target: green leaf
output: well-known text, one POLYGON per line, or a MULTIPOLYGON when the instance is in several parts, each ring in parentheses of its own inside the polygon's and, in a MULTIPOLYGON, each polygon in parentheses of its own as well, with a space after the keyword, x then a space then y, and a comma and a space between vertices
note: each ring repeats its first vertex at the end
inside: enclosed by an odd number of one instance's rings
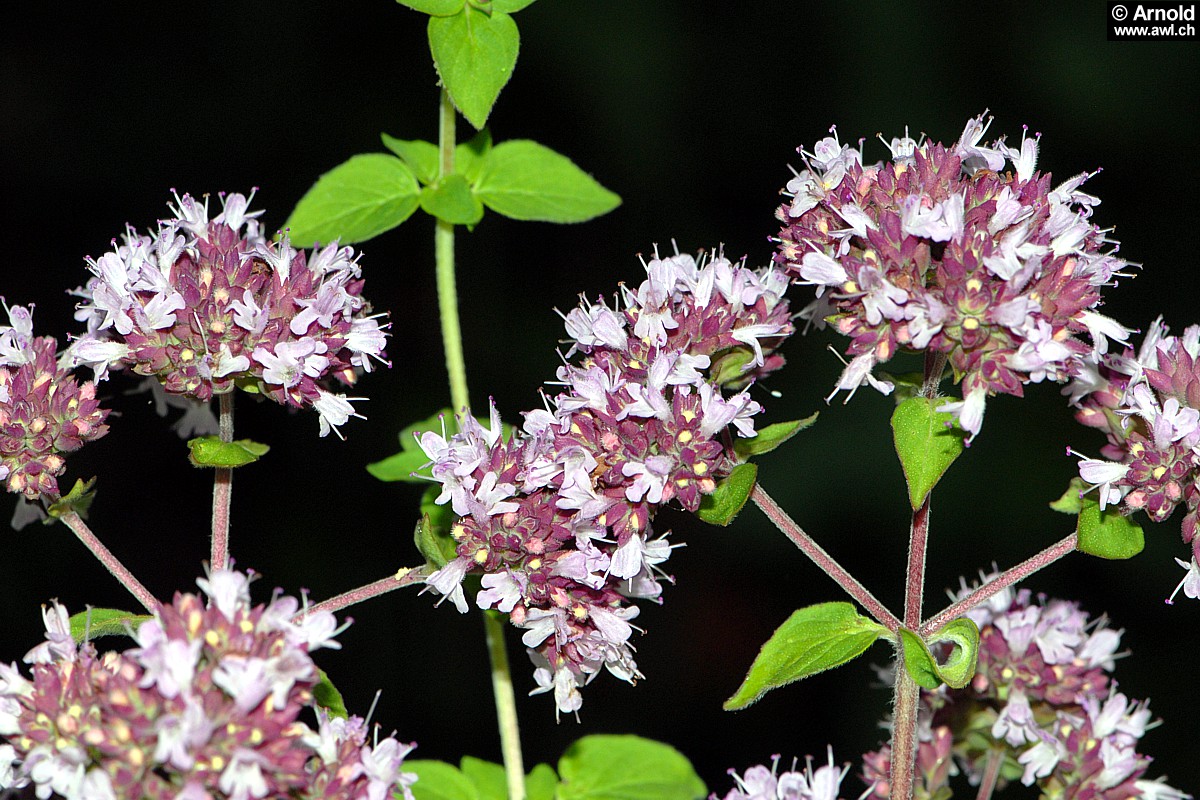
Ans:
POLYGON ((461 225, 475 225, 483 216, 483 207, 479 199, 475 197, 464 176, 456 173, 442 177, 438 182, 423 189, 420 196, 420 206, 427 213, 450 224, 461 225))
POLYGON ((443 567, 450 561, 457 557, 456 549, 457 543, 450 535, 450 528, 455 516, 449 504, 439 505, 432 502, 440 492, 440 487, 435 486, 426 491, 422 499, 421 509, 422 514, 414 531, 414 543, 427 562, 437 568, 443 567))
POLYGON ((546 764, 537 764, 526 777, 526 800, 554 800, 556 789, 558 785, 558 777, 553 768, 546 764))
POLYGON ((465 0, 397 0, 398 3, 416 11, 433 16, 450 16, 461 12, 466 4, 465 0))
POLYGON ((483 128, 501 90, 510 78, 515 67, 519 48, 519 33, 516 24, 508 14, 495 11, 490 15, 468 6, 463 12, 450 16, 431 16, 428 26, 429 45, 442 83, 457 108, 476 129, 483 128))
POLYGON ((345 245, 370 239, 401 224, 417 209, 420 187, 411 168, 398 158, 380 153, 359 154, 321 176, 301 199, 285 224, 293 244, 302 248, 339 239, 345 245))
POLYGON ((82 518, 86 518, 88 510, 95 497, 94 487, 97 479, 93 477, 86 481, 78 480, 67 495, 62 496, 49 505, 46 511, 51 518, 58 518, 72 511, 82 518))
POLYGON ((331 716, 345 719, 349 717, 342 695, 329 678, 325 671, 318 668, 318 681, 312 690, 313 698, 317 705, 327 710, 331 716))
POLYGON ((751 463, 744 463, 734 467, 729 476, 717 482, 714 492, 703 497, 696 514, 702 521, 719 526, 726 526, 730 524, 747 502, 755 485, 757 473, 757 466, 751 463))
POLYGON ((1071 480, 1068 488, 1060 498, 1050 503, 1049 507, 1053 510, 1062 513, 1073 515, 1078 515, 1083 508, 1083 495, 1086 485, 1081 478, 1076 477, 1071 480))
POLYGON ((458 144, 455 149, 455 172, 463 175, 470 184, 474 185, 485 163, 486 158, 492 150, 492 138, 490 132, 487 128, 482 128, 473 138, 466 142, 458 144))
POLYGON ((413 172, 418 181, 423 184, 432 184, 436 179, 439 171, 438 158, 438 148, 436 144, 422 140, 402 140, 381 132, 381 139, 385 147, 397 155, 413 172))
POLYGON ((967 617, 961 617, 954 620, 924 641, 914 632, 905 628, 900 629, 906 670, 916 683, 926 689, 933 690, 944 683, 955 689, 960 689, 966 686, 975 674, 978 652, 979 632, 975 623, 967 617), (945 662, 940 664, 931 652, 930 646, 947 643, 953 646, 945 662))
POLYGON ((818 416, 818 412, 805 419, 771 424, 757 431, 754 437, 747 439, 738 438, 734 444, 735 453, 743 460, 773 451, 796 434, 814 424, 818 416))
POLYGON ((955 423, 953 414, 934 410, 943 400, 919 397, 913 397, 899 404, 892 417, 895 447, 900 459, 909 489, 910 502, 913 509, 917 509, 951 464, 963 450, 966 433, 955 423))
POLYGON ((532 140, 510 140, 496 145, 488 155, 476 184, 476 194, 485 205, 497 212, 513 219, 561 223, 582 222, 607 213, 617 207, 621 201, 619 196, 605 188, 566 157, 532 140))
POLYGON ((482 800, 473 782, 458 769, 452 765, 445 762, 433 760, 404 760, 404 771, 417 773, 418 779, 411 789, 415 800, 482 800))
POLYGON ((687 759, 670 745, 631 735, 590 735, 582 738, 571 745, 558 763, 558 771, 561 778, 557 796, 558 800, 698 800, 706 795, 706 788, 687 759))
POLYGON ((727 710, 740 710, 757 701, 768 691, 849 662, 863 653, 878 639, 890 635, 885 627, 859 614, 853 604, 846 602, 826 602, 797 610, 777 629, 763 646, 738 691, 722 705, 727 710))
POLYGON ((536 0, 493 0, 492 5, 493 12, 502 12, 510 14, 520 11, 532 4, 536 0))
POLYGON ((192 439, 187 442, 190 451, 188 460, 197 467, 232 468, 244 466, 256 461, 269 450, 269 446, 246 439, 223 443, 217 435, 210 435, 192 439))
POLYGON ((1144 535, 1141 527, 1126 516, 1121 515, 1116 507, 1110 506, 1101 512, 1098 500, 1092 496, 1086 496, 1081 500, 1082 504, 1077 523, 1077 549, 1085 553, 1107 559, 1116 560, 1128 559, 1140 553, 1144 547, 1144 535))
POLYGON ((71 635, 76 643, 81 643, 87 640, 93 640, 103 636, 120 635, 129 635, 139 627, 141 623, 152 618, 150 614, 138 614, 118 609, 93 608, 70 616, 69 623, 71 635))
POLYGON ((709 380, 724 388, 735 389, 744 387, 748 381, 747 366, 753 362, 755 356, 751 348, 741 346, 727 349, 713 356, 709 371, 709 380))
POLYGON ((460 770, 474 785, 478 793, 480 800, 508 800, 507 783, 504 766, 469 756, 464 756, 460 762, 460 770))

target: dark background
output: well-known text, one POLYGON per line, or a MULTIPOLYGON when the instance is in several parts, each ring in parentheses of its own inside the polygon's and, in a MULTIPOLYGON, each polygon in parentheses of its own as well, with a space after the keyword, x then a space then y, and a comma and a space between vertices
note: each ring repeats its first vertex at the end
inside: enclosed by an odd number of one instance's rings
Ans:
MULTIPOLYGON (((561 320, 552 310, 642 279, 636 253, 718 246, 765 264, 787 165, 837 123, 844 142, 866 136, 869 161, 886 154, 873 135, 923 131, 949 144, 968 118, 989 107, 997 120, 988 135, 1019 140, 1022 123, 1044 133, 1039 167, 1061 178, 1103 166, 1086 188, 1103 199, 1095 219, 1124 243, 1120 254, 1146 268, 1109 294, 1106 312, 1136 327, 1163 313, 1178 332, 1198 318, 1194 164, 1197 148, 1197 43, 1108 43, 1101 3, 1006 4, 583 2, 543 0, 517 15, 524 45, 513 82, 501 95, 490 124, 496 139, 532 138, 567 154, 625 199, 612 215, 580 226, 517 223, 492 215, 458 241, 460 298, 473 403, 494 397, 507 420, 538 403, 537 387, 554 373, 561 320)), ((358 3, 32 4, 6 9, 0 87, 0 141, 7 240, 0 284, 10 303, 36 303, 39 334, 76 332, 65 290, 85 282, 84 255, 100 255, 128 221, 143 230, 164 214, 171 187, 196 194, 261 187, 254 204, 274 229, 318 175, 356 153, 382 150, 377 133, 435 140, 437 89, 420 16, 385 0, 358 3)), ((644 607, 637 653, 647 679, 634 689, 605 675, 586 689, 581 724, 554 721, 552 700, 522 697, 533 684, 524 654, 511 646, 528 763, 554 761, 572 739, 592 732, 633 732, 671 742, 687 754, 713 790, 728 791, 727 768, 834 748, 838 760, 856 759, 885 735, 875 726, 889 700, 868 663, 887 660, 882 645, 851 666, 778 691, 743 713, 721 712, 761 642, 797 607, 843 596, 752 509, 733 526, 720 531, 667 511, 656 522, 679 542, 663 607, 644 607)), ((317 418, 239 397, 237 432, 273 445, 267 459, 235 476, 233 552, 238 564, 264 573, 257 600, 276 585, 321 599, 418 562, 411 538, 419 487, 374 482, 361 467, 394 451, 398 429, 447 403, 432 275, 432 222, 421 215, 362 247, 367 298, 392 313, 391 368, 360 383, 368 418, 345 425, 348 442, 317 438, 317 418)), ((866 389, 848 406, 823 404, 839 371, 828 332, 788 343, 789 368, 770 381, 765 422, 823 413, 818 427, 762 462, 762 483, 808 530, 894 609, 901 605, 907 518, 903 478, 889 446, 889 401, 866 389)), ((1074 425, 1056 386, 1033 386, 1027 400, 993 399, 982 434, 938 490, 932 519, 927 612, 936 610, 943 588, 993 563, 1012 565, 1070 532, 1071 521, 1046 509, 1075 471, 1064 446, 1097 453, 1099 436, 1074 425)), ((419 757, 499 759, 480 621, 407 589, 356 608, 341 651, 318 656, 359 714, 383 688, 375 719, 419 744, 419 757)), ((1070 556, 1028 584, 1109 614, 1133 655, 1119 663, 1120 688, 1168 718, 1142 742, 1175 787, 1200 787, 1194 754, 1198 603, 1163 604, 1181 573, 1170 558, 1184 555, 1176 519, 1149 529, 1146 552, 1127 564, 1070 556)), ((210 492, 206 475, 187 466, 183 445, 120 375, 104 387, 117 410, 110 435, 70 458, 68 477, 100 476, 91 522, 104 541, 160 596, 191 588, 207 554, 210 492)), ((2 536, 0 659, 15 660, 40 639, 38 604, 56 596, 70 607, 134 605, 64 528, 36 526, 2 536)))

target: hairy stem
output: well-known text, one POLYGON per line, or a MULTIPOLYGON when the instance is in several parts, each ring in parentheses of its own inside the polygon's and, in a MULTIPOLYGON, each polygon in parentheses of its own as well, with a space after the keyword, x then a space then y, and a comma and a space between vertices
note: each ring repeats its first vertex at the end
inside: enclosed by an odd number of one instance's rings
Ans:
MULTIPOLYGON (((454 226, 438 218, 435 230, 435 258, 440 320, 453 409, 456 414, 470 414, 470 403, 462 341, 461 326, 457 303, 454 226)), ((503 757, 510 800, 525 800, 524 772, 515 699, 504 641, 504 623, 485 613, 485 628, 503 757)), ((439 177, 454 174, 454 152, 456 144, 456 113, 448 93, 443 89, 440 102, 439 147, 439 177)))
POLYGON ((487 645, 492 668, 491 673, 509 800, 525 800, 524 768, 515 698, 505 643, 505 621, 499 614, 484 612, 484 617, 487 645))
MULTIPOLYGON (((455 414, 469 413, 470 406, 456 289, 454 225, 438 219, 435 230, 436 281, 443 342, 453 410, 455 414)), ((439 177, 454 173, 454 151, 456 142, 455 123, 455 110, 447 92, 443 90, 441 95, 439 135, 439 177)))
POLYGON ((900 620, 893 614, 868 590, 844 568, 839 564, 779 507, 760 485, 755 485, 750 498, 776 526, 807 556, 870 614, 878 622, 893 632, 898 631, 900 620))
POLYGON ((156 599, 132 574, 100 541, 77 513, 72 510, 58 518, 67 525, 121 584, 150 612, 154 612, 160 605, 156 599))
MULTIPOLYGON (((230 514, 233 470, 229 468, 216 468, 214 482, 211 545, 210 562, 212 570, 220 570, 227 566, 229 551, 230 514)), ((233 442, 233 392, 219 394, 219 437, 222 442, 233 442)))
POLYGON ((1077 535, 1073 533, 1018 565, 1002 573, 978 588, 965 597, 935 615, 921 625, 918 632, 923 636, 931 635, 972 608, 981 604, 997 593, 1028 577, 1036 572, 1075 551, 1077 543, 1077 535))
POLYGON ((413 569, 403 568, 392 575, 338 595, 308 607, 302 614, 323 611, 335 612, 372 598, 403 587, 422 583, 429 573, 425 566, 413 569))

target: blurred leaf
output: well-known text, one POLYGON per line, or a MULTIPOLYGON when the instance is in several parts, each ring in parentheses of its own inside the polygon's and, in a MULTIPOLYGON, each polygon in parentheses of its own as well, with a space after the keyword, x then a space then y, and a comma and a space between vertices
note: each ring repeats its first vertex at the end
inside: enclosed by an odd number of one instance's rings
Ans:
POLYGON ((964 448, 965 434, 955 423, 953 414, 934 410, 942 401, 938 399, 914 397, 899 403, 892 417, 895 447, 900 459, 909 489, 910 502, 913 509, 920 507, 925 498, 964 448))
POLYGON ((1059 499, 1050 503, 1049 507, 1053 510, 1062 513, 1073 515, 1078 515, 1083 508, 1083 495, 1086 485, 1081 478, 1076 477, 1071 480, 1068 488, 1059 499))
POLYGON ((80 517, 86 519, 87 512, 96 495, 93 489, 97 479, 93 477, 86 481, 78 480, 69 492, 52 503, 47 507, 46 512, 51 518, 58 518, 68 513, 74 512, 80 517))
POLYGON ((755 357, 751 348, 739 346, 727 349, 713 356, 709 371, 709 379, 723 388, 738 388, 744 385, 747 380, 746 367, 752 363, 755 357))
POLYGON ((479 199, 475 197, 464 176, 456 173, 443 177, 434 184, 423 188, 420 197, 420 206, 427 213, 450 224, 459 225, 475 225, 483 216, 483 207, 479 199))
POLYGON ((1144 549, 1144 535, 1142 529, 1128 517, 1119 513, 1118 509, 1110 505, 1104 511, 1100 510, 1098 500, 1090 495, 1081 499, 1082 507, 1079 513, 1076 532, 1078 537, 1077 549, 1085 553, 1110 560, 1120 560, 1132 558, 1144 549))
POLYGON ((223 443, 217 435, 210 435, 192 439, 187 442, 189 450, 189 460, 195 467, 232 468, 244 466, 255 462, 269 451, 270 446, 245 439, 223 443))
POLYGON ((769 691, 846 663, 862 654, 878 639, 890 635, 885 627, 859 614, 853 604, 846 602, 826 602, 797 610, 777 629, 763 646, 738 690, 723 706, 727 710, 738 710, 748 707, 769 691))
POLYGON ((105 636, 120 635, 130 635, 143 622, 152 618, 150 614, 138 614, 118 609, 93 608, 70 616, 69 621, 71 635, 76 643, 92 640, 105 636))
POLYGON ((331 716, 344 719, 348 718, 348 712, 345 706, 343 697, 339 690, 335 687, 325 671, 318 668, 318 681, 313 688, 313 698, 317 705, 327 710, 331 716))
POLYGON ((443 567, 450 561, 457 557, 455 540, 451 537, 449 527, 455 517, 449 505, 433 505, 433 514, 426 510, 425 498, 436 497, 440 491, 440 487, 431 487, 425 494, 422 503, 422 515, 417 524, 414 533, 414 542, 418 550, 425 558, 427 562, 437 568, 443 567))
POLYGON ((463 774, 472 781, 481 800, 508 800, 508 794, 505 770, 502 765, 465 755, 460 762, 460 769, 463 774))
POLYGON ((449 16, 430 17, 428 28, 430 48, 442 83, 457 108, 476 129, 483 128, 501 90, 511 77, 519 51, 519 33, 516 24, 508 14, 495 11, 490 15, 468 6, 463 12, 449 16))
POLYGON ((727 477, 717 482, 715 491, 703 497, 696 515, 705 522, 721 526, 729 525, 745 505, 754 489, 757 473, 757 466, 751 463, 743 463, 735 467, 727 477))
POLYGON ((553 768, 543 763, 534 767, 526 777, 526 790, 527 800, 554 800, 558 781, 558 777, 553 768))
POLYGON ((403 771, 418 774, 418 780, 410 787, 415 800, 482 800, 473 782, 458 769, 452 765, 445 762, 432 760, 404 760, 403 771))
POLYGON ((510 14, 520 11, 532 4, 536 0, 493 0, 492 5, 493 12, 502 12, 510 14))
POLYGON ((687 759, 670 745, 631 735, 589 735, 573 743, 559 761, 558 770, 561 779, 557 796, 558 800, 699 800, 706 796, 706 788, 687 759))
POLYGON ((510 140, 496 145, 487 156, 476 184, 476 194, 486 207, 513 219, 561 223, 582 222, 609 212, 620 204, 620 197, 602 186, 566 157, 538 143, 528 140, 510 140))
POLYGON ((463 175, 470 184, 474 185, 486 161, 486 158, 492 149, 492 140, 490 132, 487 128, 482 128, 473 138, 466 142, 458 144, 455 149, 455 172, 463 175))
POLYGON ((744 460, 773 451, 796 434, 814 424, 818 416, 818 412, 805 419, 771 424, 757 431, 755 436, 748 439, 738 438, 734 444, 735 453, 744 460))
POLYGON ((410 168, 418 180, 423 184, 431 184, 436 180, 438 173, 438 148, 436 144, 422 140, 403 140, 395 138, 385 133, 381 133, 381 139, 384 145, 404 161, 410 168))
POLYGON ((398 3, 416 11, 433 16, 449 16, 454 15, 462 11, 466 4, 466 0, 397 0, 398 3))
POLYGON ((308 247, 317 242, 328 243, 336 239, 346 244, 365 241, 401 224, 417 209, 420 188, 412 169, 399 158, 380 153, 359 154, 321 176, 298 203, 285 225, 293 244, 299 247, 308 247))

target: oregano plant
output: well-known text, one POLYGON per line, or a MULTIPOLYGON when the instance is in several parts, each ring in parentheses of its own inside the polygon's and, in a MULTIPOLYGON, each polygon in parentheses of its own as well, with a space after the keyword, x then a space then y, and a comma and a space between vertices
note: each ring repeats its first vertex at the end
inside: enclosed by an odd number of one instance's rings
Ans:
POLYGON ((495 139, 486 125, 520 55, 519 16, 534 0, 401 0, 405 22, 424 21, 439 92, 437 142, 380 132, 382 152, 356 154, 318 177, 277 229, 256 206, 256 191, 195 195, 171 189, 167 216, 130 225, 98 256, 86 255, 75 289, 77 329, 60 338, 36 332, 32 301, 5 302, 8 324, 0 324, 0 477, 18 505, 13 527, 65 525, 130 594, 128 607, 69 609, 47 595, 44 641, 30 643, 22 664, 0 664, 0 789, 69 798, 405 798, 419 800, 743 800, 989 797, 1024 785, 1049 798, 1182 800, 1191 794, 1156 774, 1142 741, 1156 716, 1113 678, 1123 631, 1075 600, 1034 593, 1020 582, 1064 557, 1130 560, 1145 547, 1144 525, 1182 516, 1179 594, 1200 599, 1200 324, 1175 335, 1160 317, 1140 332, 1100 312, 1105 298, 1130 269, 1110 231, 1092 220, 1098 198, 1083 190, 1094 172, 1059 180, 1038 169, 1041 134, 991 138, 988 112, 969 119, 948 145, 925 135, 843 143, 836 130, 799 153, 773 218, 762 219, 775 253, 761 265, 724 247, 652 246, 635 260, 627 280, 563 313, 558 366, 520 411, 468 391, 472 321, 459 316, 459 278, 488 267, 455 258, 460 227, 473 237, 488 211, 520 222, 583 223, 612 211, 622 200, 568 157, 530 139, 495 139), (594 681, 641 681, 637 652, 646 606, 668 603, 679 539, 667 527, 681 513, 729 533, 757 512, 830 579, 829 598, 814 603, 812 587, 782 586, 797 607, 753 653, 712 649, 747 665, 741 685, 726 687, 725 710, 753 716, 756 704, 786 696, 801 709, 810 678, 869 656, 892 694, 879 708, 886 740, 854 761, 826 753, 731 768, 725 785, 706 785, 683 750, 637 734, 588 731, 585 702, 594 681), (234 431, 235 400, 309 414, 318 438, 363 428, 398 441, 394 454, 350 469, 352 479, 425 486, 420 501, 393 513, 411 561, 381 565, 378 579, 315 602, 306 590, 266 592, 259 574, 235 558, 243 531, 232 526, 235 472, 287 469, 271 459, 281 448, 234 431), (775 484, 766 455, 803 449, 819 414, 779 419, 771 379, 800 355, 810 328, 840 336, 844 369, 824 402, 865 389, 895 400, 889 426, 907 497, 893 497, 909 518, 901 608, 890 609, 784 510, 792 487, 775 484), (400 589, 428 594, 429 603, 482 618, 502 760, 416 758, 421 719, 401 732, 385 732, 348 704, 318 651, 341 648, 347 607, 369 616, 375 598, 400 589), (1103 446, 1078 445, 1078 478, 1038 499, 1063 514, 1061 537, 1013 566, 962 564, 968 578, 930 615, 926 570, 939 548, 931 513, 945 478, 988 433, 984 411, 1041 383, 1062 385, 1064 416, 1104 435, 1103 446), (193 588, 156 597, 88 525, 92 505, 109 501, 94 477, 66 479, 77 450, 123 429, 109 402, 122 381, 183 412, 181 457, 213 484, 210 541, 193 588), (432 216, 437 307, 447 384, 442 411, 403 408, 404 422, 384 431, 362 411, 374 372, 398 367, 412 346, 398 335, 408 297, 380 298, 368 289, 375 265, 357 246, 432 216), (521 741, 515 686, 581 735, 560 753, 521 741), (919 373, 884 372, 905 356, 921 363, 919 373), (514 671, 507 653, 516 641, 530 663, 514 671), (475 132, 458 135, 460 115, 475 132))

